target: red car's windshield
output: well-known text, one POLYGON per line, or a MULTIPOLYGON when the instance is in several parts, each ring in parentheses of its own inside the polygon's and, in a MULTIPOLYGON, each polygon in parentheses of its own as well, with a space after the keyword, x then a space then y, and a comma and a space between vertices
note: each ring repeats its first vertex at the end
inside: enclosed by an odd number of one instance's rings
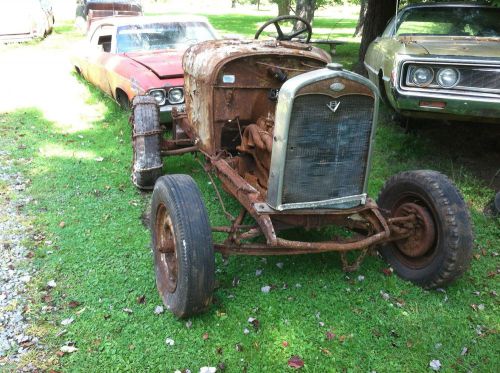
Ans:
POLYGON ((215 37, 209 28, 202 22, 173 22, 171 23, 155 23, 139 25, 129 25, 119 27, 117 33, 117 52, 120 53, 135 51, 169 49, 185 49, 187 46, 201 41, 214 39, 215 37))
POLYGON ((410 9, 403 13, 397 28, 397 35, 413 35, 456 36, 487 37, 500 37, 500 8, 476 7, 436 7, 416 8, 410 9))

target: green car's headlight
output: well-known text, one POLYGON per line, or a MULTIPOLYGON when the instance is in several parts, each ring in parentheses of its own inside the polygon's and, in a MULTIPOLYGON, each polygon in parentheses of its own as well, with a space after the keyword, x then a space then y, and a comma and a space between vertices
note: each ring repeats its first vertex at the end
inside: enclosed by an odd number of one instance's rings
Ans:
POLYGON ((443 68, 438 71, 437 76, 437 81, 440 86, 444 88, 451 88, 458 84, 458 83, 460 79, 460 74, 458 70, 454 68, 443 68))
POLYGON ((162 89, 154 89, 149 92, 149 95, 153 97, 158 105, 162 105, 165 103, 166 95, 164 90, 162 89))
POLYGON ((181 88, 172 88, 168 93, 168 101, 172 104, 178 104, 183 102, 184 98, 183 89, 181 88))
POLYGON ((421 67, 416 67, 412 70, 411 75, 411 80, 415 85, 420 86, 426 86, 430 84, 433 80, 434 76, 434 71, 429 67, 423 66, 421 67))

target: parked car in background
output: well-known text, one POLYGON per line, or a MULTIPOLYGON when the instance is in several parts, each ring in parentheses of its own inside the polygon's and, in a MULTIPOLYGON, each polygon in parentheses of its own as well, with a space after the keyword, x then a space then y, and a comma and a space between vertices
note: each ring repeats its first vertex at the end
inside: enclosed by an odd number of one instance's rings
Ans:
POLYGON ((112 97, 124 108, 128 108, 134 96, 148 94, 154 97, 160 109, 160 118, 162 122, 169 122, 171 109, 175 106, 184 106, 182 55, 188 47, 198 42, 217 38, 217 34, 205 17, 187 17, 175 16, 143 17, 111 17, 95 22, 84 45, 79 47, 72 60, 77 72, 90 82, 112 97))
POLYGON ((21 42, 44 37, 52 31, 55 20, 51 3, 47 0, 19 0, 15 1, 5 1, 0 4, 0 43, 13 42, 21 42))
POLYGON ((395 19, 391 20, 383 34, 372 42, 366 54, 365 64, 369 77, 379 88, 382 96, 388 105, 405 117, 419 117, 448 120, 500 123, 500 8, 477 5, 438 4, 426 5, 411 5, 400 11, 395 19))
POLYGON ((141 0, 77 0, 75 16, 75 22, 77 27, 84 32, 87 32, 90 28, 91 24, 97 20, 105 17, 116 16, 139 16, 143 14, 141 0))

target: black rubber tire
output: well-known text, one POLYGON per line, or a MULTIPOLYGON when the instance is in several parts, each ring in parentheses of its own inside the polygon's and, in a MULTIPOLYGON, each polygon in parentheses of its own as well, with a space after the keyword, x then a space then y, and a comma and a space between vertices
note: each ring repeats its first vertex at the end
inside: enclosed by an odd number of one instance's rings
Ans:
POLYGON ((179 318, 185 318, 205 311, 211 306, 215 280, 215 259, 210 226, 207 212, 199 190, 194 180, 189 175, 165 175, 157 180, 153 193, 151 211, 151 228, 157 287, 165 305, 171 311, 179 318), (155 229, 159 211, 162 204, 166 209, 166 213, 170 216, 175 243, 177 270, 177 282, 175 290, 171 292, 165 289, 165 273, 161 271, 160 257, 164 254, 157 250, 156 233, 155 229))
POLYGON ((399 276, 425 288, 438 288, 450 284, 462 275, 468 268, 472 259, 473 237, 471 221, 467 207, 459 191, 447 177, 439 172, 427 170, 419 170, 399 173, 393 176, 385 183, 378 198, 378 204, 385 216, 390 217, 397 207, 406 201, 418 204, 425 207, 432 217, 434 223, 436 236, 431 249, 420 258, 414 258, 406 257, 397 247, 394 243, 386 244, 378 249, 381 254, 399 276), (419 264, 419 260, 425 262, 419 264))
POLYGON ((493 202, 493 206, 496 216, 500 216, 500 192, 498 192, 495 197, 493 202))
POLYGON ((133 129, 132 133, 133 139, 132 183, 140 189, 149 190, 153 189, 155 182, 163 173, 163 164, 161 156, 161 145, 162 133, 159 120, 159 109, 153 97, 147 96, 136 96, 133 100, 131 119, 133 129))
POLYGON ((130 101, 126 93, 122 91, 118 90, 116 94, 116 100, 119 105, 122 109, 126 111, 130 111, 131 110, 130 101))

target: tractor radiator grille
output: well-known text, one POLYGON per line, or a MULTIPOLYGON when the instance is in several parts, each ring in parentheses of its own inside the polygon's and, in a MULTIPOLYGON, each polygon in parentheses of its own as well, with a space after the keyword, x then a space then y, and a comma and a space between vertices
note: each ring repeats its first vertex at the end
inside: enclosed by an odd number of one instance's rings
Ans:
MULTIPOLYGON (((374 99, 370 97, 361 95, 347 95, 334 100, 330 96, 319 94, 297 96, 294 101, 289 130, 283 181, 283 203, 300 203, 326 200, 362 194, 364 190, 373 121, 374 99)), ((354 207, 352 203, 334 207, 341 208, 354 207)), ((354 205, 360 205, 358 200, 354 205)))

